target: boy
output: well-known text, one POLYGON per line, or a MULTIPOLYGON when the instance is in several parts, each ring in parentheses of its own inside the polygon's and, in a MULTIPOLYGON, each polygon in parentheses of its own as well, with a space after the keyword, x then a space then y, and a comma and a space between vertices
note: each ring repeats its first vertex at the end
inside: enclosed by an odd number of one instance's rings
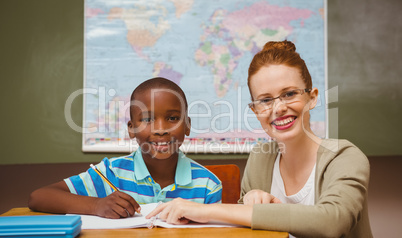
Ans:
POLYGON ((187 114, 187 102, 184 93, 177 84, 164 78, 153 78, 142 83, 134 90, 131 96, 130 113, 130 120, 128 124, 129 135, 131 139, 136 138, 140 148, 135 152, 127 156, 109 159, 105 158, 96 166, 120 191, 115 191, 92 169, 54 184, 39 189, 30 194, 29 207, 34 210, 56 213, 68 213, 96 215, 109 218, 117 218, 133 216, 135 212, 140 212, 139 204, 143 204, 161 201, 166 202, 178 197, 201 203, 221 203, 222 185, 218 178, 202 166, 185 156, 179 149, 186 135, 190 134, 190 119, 187 114))

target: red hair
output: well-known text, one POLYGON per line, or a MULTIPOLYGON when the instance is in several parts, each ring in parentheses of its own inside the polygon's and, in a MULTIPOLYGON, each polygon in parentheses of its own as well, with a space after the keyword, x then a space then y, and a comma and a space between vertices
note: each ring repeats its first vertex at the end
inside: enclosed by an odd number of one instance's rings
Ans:
POLYGON ((272 65, 284 65, 295 68, 299 69, 302 79, 308 89, 312 89, 312 83, 311 76, 305 63, 305 62, 296 51, 295 45, 289 41, 285 40, 283 41, 270 41, 266 43, 261 51, 256 54, 250 64, 248 71, 248 86, 252 97, 250 86, 251 77, 257 73, 262 67, 272 65))

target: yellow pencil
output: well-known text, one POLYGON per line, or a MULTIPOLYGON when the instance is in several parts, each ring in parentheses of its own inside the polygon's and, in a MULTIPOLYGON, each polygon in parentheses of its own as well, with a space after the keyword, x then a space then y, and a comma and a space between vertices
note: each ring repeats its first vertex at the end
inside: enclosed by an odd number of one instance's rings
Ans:
MULTIPOLYGON (((116 191, 120 191, 111 181, 107 179, 107 177, 102 174, 101 171, 100 171, 92 164, 90 164, 90 166, 104 181, 108 183, 110 187, 116 191)), ((137 210, 137 213, 140 214, 141 214, 140 210, 137 210)), ((129 216, 130 216, 129 212, 125 209, 128 215, 129 216)))
POLYGON ((104 181, 108 183, 110 187, 116 191, 119 191, 119 189, 108 180, 107 177, 102 174, 101 171, 100 171, 92 164, 90 164, 90 166, 104 181))

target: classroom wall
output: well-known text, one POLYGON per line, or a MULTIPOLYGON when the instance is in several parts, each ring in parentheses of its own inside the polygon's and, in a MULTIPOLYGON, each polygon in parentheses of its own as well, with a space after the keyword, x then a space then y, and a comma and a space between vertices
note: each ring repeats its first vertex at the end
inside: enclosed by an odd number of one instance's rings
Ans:
MULTIPOLYGON (((1 146, 2 150, 0 164, 56 163, 98 161, 105 156, 114 156, 113 154, 89 153, 81 153, 81 134, 74 131, 68 126, 64 117, 64 106, 69 94, 83 87, 83 0, 14 0, 0 2, 0 19, 1 33, 0 42, 1 52, 0 56, 2 91, 0 98, 2 113, 0 118, 2 127, 1 146)), ((330 104, 331 111, 335 111, 330 119, 330 136, 348 139, 357 145, 368 155, 401 155, 400 137, 402 129, 399 119, 402 115, 402 81, 400 77, 402 70, 400 57, 402 37, 402 17, 399 11, 402 7, 402 1, 396 0, 377 1, 373 0, 339 1, 329 0, 328 5, 328 68, 329 88, 338 87, 338 100, 330 104)), ((74 100, 72 107, 73 121, 80 125, 82 121, 82 96, 74 100)), ((197 159, 239 158, 244 159, 248 155, 192 155, 197 159)))

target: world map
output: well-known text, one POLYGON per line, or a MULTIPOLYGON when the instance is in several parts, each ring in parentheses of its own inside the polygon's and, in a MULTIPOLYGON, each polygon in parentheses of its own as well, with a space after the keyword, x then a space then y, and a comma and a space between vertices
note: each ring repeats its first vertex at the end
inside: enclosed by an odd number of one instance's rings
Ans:
POLYGON ((269 139, 253 113, 246 105, 251 101, 247 85, 247 70, 253 56, 260 50, 267 41, 288 39, 294 42, 298 51, 306 62, 313 79, 313 86, 320 90, 320 101, 318 107, 311 111, 311 124, 314 132, 321 137, 325 137, 326 118, 324 93, 326 88, 325 81, 326 56, 325 51, 325 1, 297 0, 282 1, 274 0, 261 1, 161 0, 123 1, 85 0, 85 73, 84 88, 93 90, 84 94, 84 129, 83 146, 87 148, 96 145, 106 147, 116 142, 128 140, 127 128, 129 98, 134 88, 147 79, 158 76, 167 78, 178 84, 186 94, 189 106, 189 115, 192 120, 192 131, 186 142, 192 143, 223 142, 237 140, 256 141, 269 139))

